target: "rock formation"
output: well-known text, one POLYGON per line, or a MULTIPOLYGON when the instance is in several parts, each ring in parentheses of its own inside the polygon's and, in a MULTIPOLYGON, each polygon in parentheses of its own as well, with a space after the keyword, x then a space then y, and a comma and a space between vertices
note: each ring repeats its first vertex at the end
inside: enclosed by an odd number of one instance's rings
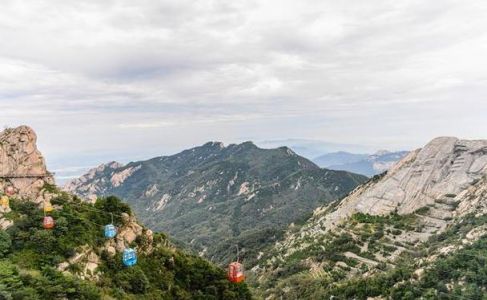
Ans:
MULTIPOLYGON (((449 218, 453 216, 451 205, 458 202, 463 202, 461 198, 469 189, 473 185, 487 176, 487 140, 472 141, 462 140, 452 137, 441 137, 433 140, 423 148, 412 152, 390 169, 388 173, 379 182, 370 184, 359 189, 342 201, 335 211, 326 216, 325 227, 330 227, 349 216, 358 212, 376 215, 384 215, 395 211, 400 214, 408 214, 426 206, 432 206, 433 213, 439 218, 445 217, 449 218)), ((469 210, 464 206, 463 211, 469 210)))
POLYGON ((102 194, 114 183, 120 184, 121 179, 125 180, 129 174, 134 172, 126 171, 125 176, 114 172, 125 165, 114 161, 102 165, 101 165, 88 171, 88 173, 80 177, 66 183, 63 190, 80 195, 84 198, 92 202, 96 200, 97 196, 102 194), (104 178, 99 178, 108 174, 111 176, 109 181, 104 180, 104 178))
POLYGON ((3 191, 6 186, 10 185, 14 187, 18 197, 25 198, 37 198, 38 194, 45 183, 53 184, 54 180, 52 176, 47 170, 44 158, 37 148, 36 142, 37 137, 34 131, 30 128, 26 126, 21 126, 13 129, 9 128, 0 133, 0 189, 3 191))
MULTIPOLYGON (((14 195, 12 197, 23 199, 28 199, 37 203, 42 203, 50 200, 50 194, 42 188, 47 184, 54 184, 53 176, 47 171, 45 161, 36 144, 37 137, 34 131, 30 128, 26 126, 21 126, 16 128, 8 128, 0 133, 0 193, 3 194, 8 187, 13 188, 14 195)), ((11 222, 3 218, 3 214, 9 212, 9 207, 2 207, 0 210, 0 227, 4 229, 12 225, 11 222)))

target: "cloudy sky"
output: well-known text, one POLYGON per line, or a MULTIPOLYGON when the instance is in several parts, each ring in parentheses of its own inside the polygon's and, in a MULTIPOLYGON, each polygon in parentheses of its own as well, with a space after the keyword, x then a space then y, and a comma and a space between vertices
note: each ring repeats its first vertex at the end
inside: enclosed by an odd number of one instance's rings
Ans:
POLYGON ((361 145, 368 149, 409 149, 420 146, 435 136, 452 135, 467 138, 487 138, 487 2, 482 0, 456 1, 394 1, 262 0, 258 1, 220 0, 177 1, 43 0, 29 1, 3 0, 0 12, 0 121, 7 126, 28 124, 37 131, 41 148, 53 169, 85 167, 107 160, 134 160, 173 152, 211 140, 219 140, 227 143, 253 140, 258 142, 296 140, 361 145))

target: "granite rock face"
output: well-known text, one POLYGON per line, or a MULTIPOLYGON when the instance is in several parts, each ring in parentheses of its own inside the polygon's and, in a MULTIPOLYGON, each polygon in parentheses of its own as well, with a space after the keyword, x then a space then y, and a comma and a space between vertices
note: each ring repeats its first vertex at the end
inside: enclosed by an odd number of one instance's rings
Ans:
MULTIPOLYGON (((49 202, 52 196, 49 192, 42 188, 47 184, 54 184, 53 176, 47 170, 44 158, 37 148, 37 137, 34 131, 29 127, 25 126, 21 126, 16 128, 8 128, 0 133, 0 196, 6 192, 7 188, 13 190, 13 195, 8 196, 19 199, 25 199, 37 203, 41 206, 45 201, 49 202)), ((4 214, 10 211, 10 207, 6 206, 0 208, 0 228, 5 229, 13 225, 12 221, 5 219, 4 214)))
POLYGON ((37 137, 34 131, 28 126, 21 126, 16 128, 8 128, 0 133, 0 190, 3 191, 6 186, 13 186, 16 193, 16 197, 21 198, 38 199, 41 190, 45 183, 54 184, 53 176, 47 171, 46 164, 43 156, 37 148, 37 137))
POLYGON ((126 180, 128 173, 124 177, 118 174, 115 174, 115 170, 122 168, 124 165, 118 162, 112 161, 92 169, 86 174, 80 177, 66 183, 64 190, 72 193, 76 193, 83 196, 86 199, 92 202, 96 201, 97 196, 102 194, 112 186, 112 182, 120 184, 120 181, 126 180), (109 175, 112 180, 106 180, 105 176, 109 175))
MULTIPOLYGON (((325 227, 332 227, 336 223, 355 213, 359 212, 374 215, 384 215, 394 212, 401 214, 414 213, 417 209, 427 206, 432 206, 441 202, 455 202, 460 203, 461 211, 450 213, 452 215, 469 211, 467 199, 463 199, 465 193, 475 193, 479 189, 474 187, 475 191, 471 189, 487 176, 487 140, 462 140, 452 137, 441 137, 433 140, 423 148, 413 151, 391 168, 385 176, 381 179, 361 187, 341 202, 336 209, 325 217, 325 227)), ((445 209, 445 211, 438 211, 438 217, 447 213, 452 209, 445 209)))

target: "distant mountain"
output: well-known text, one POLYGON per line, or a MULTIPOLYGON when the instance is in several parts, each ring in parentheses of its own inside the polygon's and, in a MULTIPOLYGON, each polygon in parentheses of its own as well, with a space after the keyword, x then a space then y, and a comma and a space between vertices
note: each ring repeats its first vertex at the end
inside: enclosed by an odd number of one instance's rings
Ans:
POLYGON ((365 160, 370 156, 367 154, 356 154, 343 151, 335 152, 325 154, 320 156, 313 159, 313 162, 319 166, 325 168, 332 166, 348 164, 365 160))
POLYGON ((287 146, 299 155, 303 156, 310 159, 316 157, 325 153, 330 153, 340 151, 344 151, 354 153, 370 153, 376 150, 374 147, 363 145, 329 142, 321 140, 290 138, 292 139, 288 139, 266 140, 257 142, 257 145, 264 148, 275 148, 283 146, 287 146))
POLYGON ((372 155, 362 154, 355 154, 347 152, 339 152, 329 153, 318 157, 312 160, 321 167, 322 167, 334 170, 342 170, 360 174, 370 177, 387 171, 392 165, 404 157, 409 152, 405 151, 391 152, 385 150, 381 150, 372 155))
POLYGON ((140 219, 152 229, 167 231, 177 239, 189 244, 201 254, 220 262, 229 260, 235 256, 235 244, 240 244, 243 256, 255 258, 260 248, 276 239, 282 230, 292 222, 309 216, 315 208, 345 196, 357 186, 365 181, 366 177, 348 172, 323 169, 285 147, 274 149, 262 149, 250 142, 226 146, 217 142, 212 142, 171 156, 158 157, 145 161, 134 162, 124 165, 113 162, 94 169, 82 177, 68 183, 64 189, 86 198, 111 195, 123 197, 135 210, 140 219))
POLYGON ((290 226, 283 238, 265 250, 259 260, 252 268, 253 285, 258 298, 267 299, 480 299, 485 296, 487 241, 487 140, 461 140, 451 137, 441 137, 433 140, 423 148, 411 152, 392 167, 387 173, 373 178, 346 197, 329 205, 316 209, 312 217, 301 225, 290 226))

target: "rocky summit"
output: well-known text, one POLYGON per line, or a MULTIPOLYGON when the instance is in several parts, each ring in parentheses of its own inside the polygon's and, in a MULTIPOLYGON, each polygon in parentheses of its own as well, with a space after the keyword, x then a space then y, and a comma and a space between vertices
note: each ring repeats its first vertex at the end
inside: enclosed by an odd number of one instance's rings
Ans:
POLYGON ((45 183, 54 184, 53 176, 47 170, 44 158, 37 148, 37 137, 34 131, 28 126, 21 126, 16 128, 8 128, 0 133, 0 189, 4 190, 6 186, 13 186, 16 191, 18 191, 18 196, 23 197, 34 198, 41 202, 39 193, 42 187, 45 183))
MULTIPOLYGON (((49 202, 52 196, 44 187, 47 184, 53 184, 54 180, 52 174, 47 171, 45 161, 36 144, 37 137, 34 131, 28 126, 22 126, 15 128, 8 128, 0 133, 0 192, 3 194, 8 188, 12 190, 16 197, 27 199, 41 206, 46 202, 49 202)), ((13 225, 12 221, 3 216, 12 210, 7 206, 0 206, 0 228, 6 229, 13 225)))
POLYGON ((432 215, 440 219, 446 219, 472 210, 471 201, 465 202, 457 209, 452 210, 451 204, 462 202, 472 186, 484 179, 487 173, 487 141, 483 140, 475 141, 460 140, 452 137, 441 137, 433 140, 423 148, 412 152, 394 166, 380 181, 361 188, 340 203, 336 210, 325 217, 325 227, 330 228, 341 220, 355 213, 364 213, 374 215, 384 215, 393 212, 400 214, 409 214, 423 207, 430 206, 432 215))
POLYGON ((88 199, 94 199, 98 196, 116 195, 124 198, 136 211, 143 222, 152 229, 166 231, 179 240, 189 245, 201 254, 220 262, 225 262, 235 257, 235 245, 240 244, 242 256, 249 260, 256 258, 263 247, 275 241, 285 228, 291 223, 305 220, 315 208, 341 198, 367 179, 367 177, 343 171, 334 171, 320 168, 310 161, 298 155, 286 147, 274 149, 262 149, 250 142, 225 146, 218 142, 210 142, 201 146, 193 148, 171 156, 157 157, 146 161, 134 162, 123 166, 114 162, 99 166, 80 178, 68 183, 64 189, 88 199))

